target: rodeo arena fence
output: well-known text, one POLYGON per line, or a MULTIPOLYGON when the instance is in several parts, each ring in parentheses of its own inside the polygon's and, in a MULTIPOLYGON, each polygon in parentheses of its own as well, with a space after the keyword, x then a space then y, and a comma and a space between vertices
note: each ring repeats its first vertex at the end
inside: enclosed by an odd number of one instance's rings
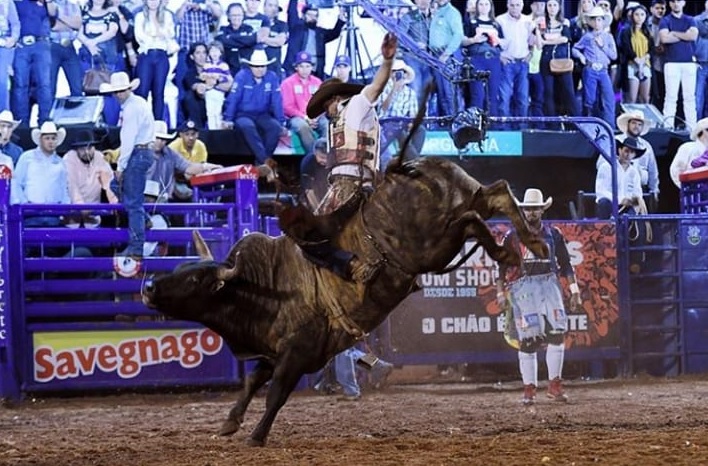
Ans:
MULTIPOLYGON (((257 230, 273 236, 281 235, 274 217, 259 213, 258 173, 252 165, 239 165, 192 178, 194 203, 145 205, 150 214, 166 217, 169 227, 147 229, 146 240, 152 251, 139 265, 114 257, 114 252, 129 240, 121 205, 9 205, 9 180, 0 178, 0 398, 15 399, 37 392, 184 386, 219 386, 240 384, 250 365, 234 358, 219 335, 194 323, 166 320, 143 305, 140 292, 146 279, 153 274, 171 270, 184 261, 197 260, 191 232, 198 229, 219 261, 239 238, 257 230), (71 218, 101 217, 91 224, 44 226, 36 219, 71 218)), ((591 218, 553 222, 565 235, 582 294, 583 308, 569 316, 566 358, 587 363, 593 376, 602 376, 611 364, 625 376, 644 371, 658 376, 708 371, 708 289, 705 285, 705 268, 708 260, 708 173, 685 178, 681 215, 618 216, 615 203, 615 220, 603 221, 591 218)), ((504 340, 504 317, 496 302, 497 265, 480 248, 455 272, 420 276, 420 289, 408 297, 377 330, 379 356, 397 365, 473 363, 513 363, 517 357, 504 340)), ((599 137, 598 132, 612 135, 609 125, 596 119, 559 119, 547 119, 575 124, 614 166, 614 138, 599 137)), ((491 228, 501 238, 509 224, 492 221, 491 228)), ((475 246, 470 241, 459 255, 475 246)))

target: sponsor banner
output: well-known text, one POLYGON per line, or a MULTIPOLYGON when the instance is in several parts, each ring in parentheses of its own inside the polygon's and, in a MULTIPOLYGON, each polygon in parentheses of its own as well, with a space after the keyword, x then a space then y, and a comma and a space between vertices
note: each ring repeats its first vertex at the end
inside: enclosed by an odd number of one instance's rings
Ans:
MULTIPOLYGON (((8 240, 7 217, 7 208, 3 207, 2 211, 0 211, 0 347, 7 347, 8 334, 10 327, 9 323, 10 305, 9 285, 10 281, 9 264, 8 251, 9 253, 8 240)), ((4 175, 0 172, 0 205, 5 206, 9 206, 9 178, 4 175)))
POLYGON ((74 383, 85 382, 97 383, 109 381, 116 384, 137 385, 174 381, 189 383, 199 383, 201 379, 211 379, 231 376, 232 357, 222 338, 209 329, 199 328, 195 329, 166 329, 103 331, 50 332, 33 334, 33 380, 41 384, 70 385, 74 383))
MULTIPOLYGON (((489 131, 487 135, 486 139, 480 143, 470 143, 463 151, 464 156, 521 156, 523 152, 523 142, 522 133, 518 131, 489 131)), ((425 141, 421 153, 422 155, 439 156, 459 156, 460 152, 455 146, 448 132, 442 131, 431 131, 426 133, 425 141)))
MULTIPOLYGON (((504 339, 505 318, 496 300, 497 264, 480 248, 457 270, 444 275, 426 274, 418 278, 422 289, 409 296, 391 315, 391 349, 398 354, 412 355, 424 353, 473 352, 510 350, 504 339)), ((595 223, 554 223, 564 234, 581 293, 583 303, 581 309, 573 313, 568 310, 569 328, 566 338, 566 347, 613 347, 619 345, 619 317, 616 254, 615 225, 599 222, 595 223)), ((495 224, 490 227, 499 241, 508 229, 507 224, 495 224)), ((563 278, 561 284, 566 302, 571 294, 563 278)), ((461 254, 471 249, 475 243, 468 242, 461 254)))

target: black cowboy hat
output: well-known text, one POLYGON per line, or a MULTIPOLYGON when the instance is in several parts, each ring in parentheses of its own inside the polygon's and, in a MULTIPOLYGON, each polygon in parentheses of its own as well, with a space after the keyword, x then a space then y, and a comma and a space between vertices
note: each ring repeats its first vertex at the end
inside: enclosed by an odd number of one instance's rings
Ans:
POLYGON ((93 131, 84 129, 77 132, 76 136, 70 146, 74 148, 79 147, 85 147, 94 145, 98 142, 94 138, 93 131))
POLYGON ((616 137, 616 144, 620 147, 627 147, 635 152, 635 157, 640 157, 645 153, 647 149, 645 145, 640 141, 638 139, 631 136, 624 137, 616 137))
POLYGON ((308 104, 306 111, 308 117, 313 119, 325 112, 325 105, 328 100, 335 96, 340 96, 347 98, 360 93, 364 86, 359 84, 346 83, 337 78, 332 78, 325 81, 319 88, 311 98, 308 104))

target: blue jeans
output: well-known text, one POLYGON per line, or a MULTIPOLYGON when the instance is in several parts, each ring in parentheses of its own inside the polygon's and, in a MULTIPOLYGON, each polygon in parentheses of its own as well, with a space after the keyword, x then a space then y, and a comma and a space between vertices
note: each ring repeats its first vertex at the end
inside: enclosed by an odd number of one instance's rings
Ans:
POLYGON ((568 72, 559 74, 553 74, 550 70, 550 61, 541 61, 541 73, 543 77, 544 95, 544 112, 546 116, 558 116, 564 114, 570 116, 579 116, 580 113, 577 108, 573 84, 572 72, 568 72))
POLYGON ((415 71, 415 78, 409 85, 421 99, 422 98, 425 87, 432 77, 431 69, 427 64, 411 55, 410 59, 406 58, 406 63, 415 71))
POLYGON ((14 73, 11 97, 11 106, 15 119, 22 120, 22 125, 29 125, 30 113, 30 83, 36 84, 36 97, 39 109, 38 122, 41 126, 44 121, 48 120, 53 101, 50 85, 50 67, 51 59, 50 44, 48 40, 40 40, 29 46, 18 44, 15 50, 13 69, 14 73))
POLYGON ((14 48, 0 47, 0 84, 0 107, 0 111, 6 110, 10 110, 10 95, 9 88, 7 84, 9 80, 9 67, 12 66, 15 52, 14 48))
POLYGON ((697 119, 699 120, 708 116, 706 101, 706 93, 708 86, 708 63, 700 63, 697 68, 696 91, 696 99, 697 119))
POLYGON ((480 80, 474 80, 469 83, 470 95, 470 107, 477 107, 488 111, 490 116, 499 116, 499 94, 502 77, 502 68, 499 56, 494 56, 487 58, 482 55, 471 55, 471 62, 477 72, 485 70, 491 72, 487 83, 489 104, 487 109, 484 107, 485 95, 485 82, 480 80))
POLYGON ((130 241, 123 255, 131 255, 142 256, 145 237, 145 225, 146 213, 144 209, 144 193, 148 171, 154 162, 153 150, 145 148, 133 150, 125 170, 122 175, 121 185, 122 203, 127 212, 130 241))
POLYGON ((71 96, 79 96, 83 95, 82 83, 83 79, 83 75, 80 60, 73 46, 65 47, 57 43, 51 42, 51 58, 50 81, 50 88, 53 96, 56 96, 58 73, 59 69, 62 68, 66 77, 69 87, 71 96))
POLYGON ((356 377, 356 362, 360 355, 355 348, 350 348, 337 354, 334 358, 335 373, 337 382, 341 385, 344 395, 351 396, 356 396, 360 395, 360 389, 356 377))
POLYGON ((539 71, 539 73, 528 74, 530 102, 529 111, 529 116, 536 117, 540 117, 544 116, 544 112, 543 108, 544 104, 544 82, 543 77, 539 71))
POLYGON ((268 114, 255 116, 245 115, 239 115, 234 122, 235 129, 242 132, 246 144, 254 155, 259 164, 265 163, 266 159, 272 157, 274 151, 277 146, 281 130, 281 126, 278 120, 268 114))
POLYGON ((529 64, 525 61, 514 61, 502 66, 502 74, 501 83, 499 91, 500 100, 499 109, 501 115, 508 116, 527 117, 529 109, 529 64), (513 98, 513 112, 511 106, 512 96, 513 98))
POLYGON ((455 98, 454 85, 441 73, 436 70, 433 70, 433 74, 435 81, 437 97, 437 116, 455 115, 460 110, 460 106, 455 104, 455 98))
POLYGON ((152 96, 152 105, 153 115, 156 120, 164 120, 165 104, 164 95, 166 82, 169 69, 169 61, 166 51, 156 49, 152 49, 138 55, 136 70, 136 77, 140 79, 140 84, 136 91, 137 94, 147 99, 149 92, 152 96))
POLYGON ((595 115, 606 121, 613 129, 615 126, 615 95, 610 77, 606 69, 594 70, 590 65, 586 65, 583 70, 582 79, 584 92, 583 101, 585 115, 592 116, 599 90, 601 102, 601 115, 595 115))

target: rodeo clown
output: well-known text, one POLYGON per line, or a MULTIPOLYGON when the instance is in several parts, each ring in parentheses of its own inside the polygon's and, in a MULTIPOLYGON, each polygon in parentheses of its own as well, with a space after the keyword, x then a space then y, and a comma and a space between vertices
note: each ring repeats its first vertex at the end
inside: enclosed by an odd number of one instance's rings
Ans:
POLYGON ((575 311, 581 304, 579 289, 571 263, 565 239, 559 229, 541 224, 543 214, 552 204, 551 196, 544 201, 542 192, 538 189, 527 189, 522 202, 517 202, 527 220, 532 231, 537 231, 545 240, 549 247, 548 259, 540 259, 522 245, 513 229, 508 232, 503 240, 503 246, 517 249, 522 259, 521 267, 516 267, 500 264, 497 285, 497 299, 506 316, 505 336, 508 342, 518 350, 519 366, 524 386, 523 404, 529 406, 534 404, 538 384, 537 375, 538 370, 537 351, 543 344, 547 344, 546 359, 549 381, 547 396, 552 400, 564 402, 568 400, 563 390, 561 380, 564 355, 564 335, 567 330, 567 316, 565 311, 559 276, 566 276, 571 294, 570 311, 575 311))

